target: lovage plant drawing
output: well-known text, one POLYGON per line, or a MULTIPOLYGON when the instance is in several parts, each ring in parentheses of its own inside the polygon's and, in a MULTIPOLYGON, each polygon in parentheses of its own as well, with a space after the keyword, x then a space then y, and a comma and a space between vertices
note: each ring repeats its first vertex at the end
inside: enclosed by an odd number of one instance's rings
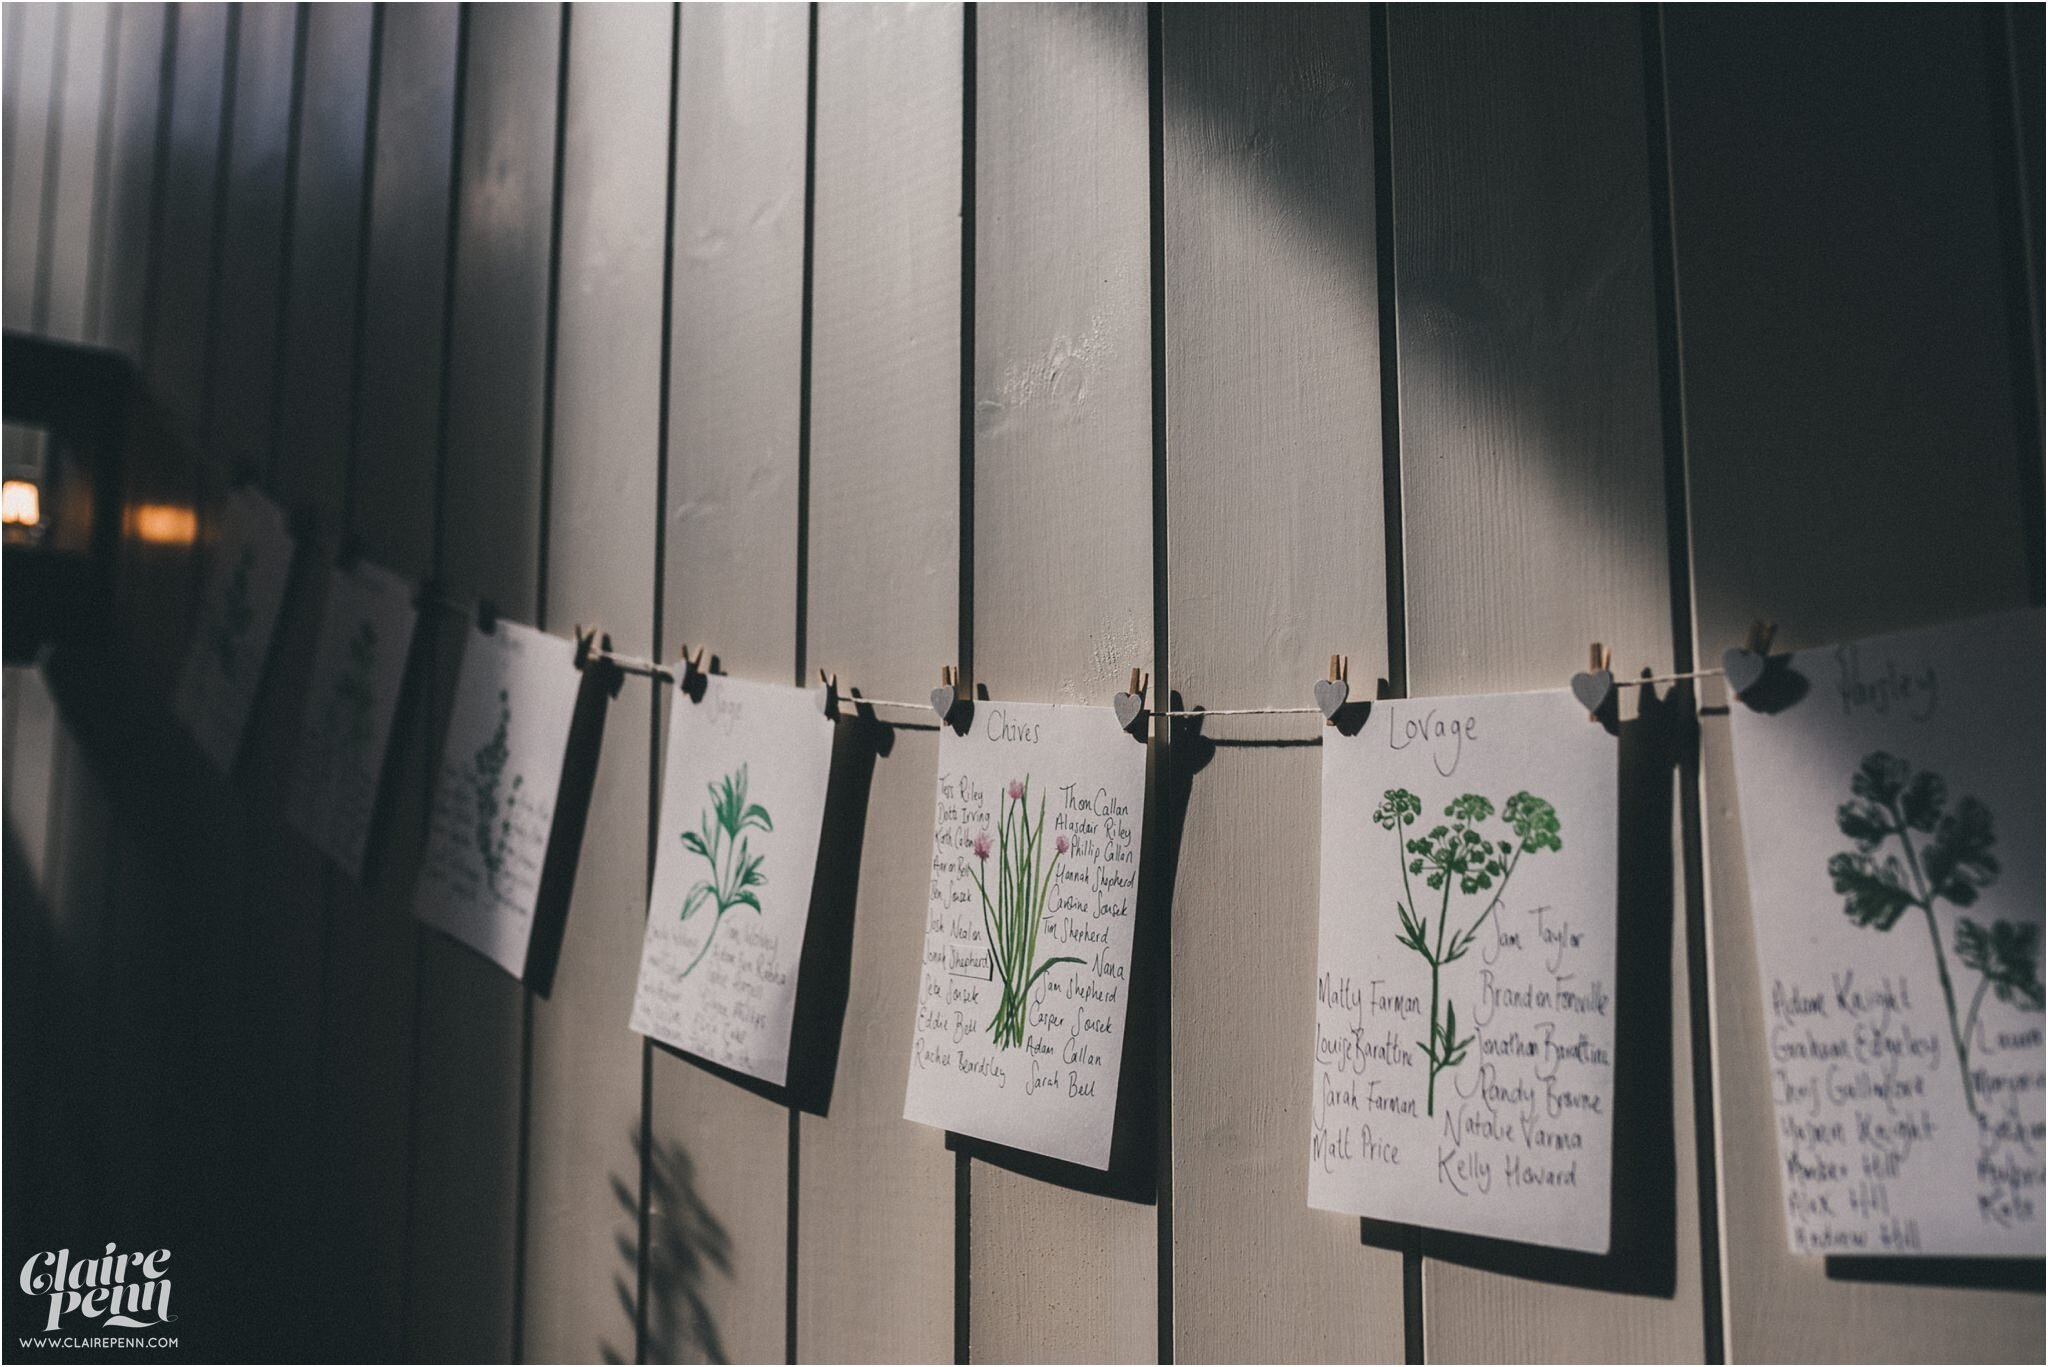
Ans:
POLYGON ((1023 1044, 1029 996, 1041 977, 1057 964, 1082 964, 1079 958, 1064 955, 1036 963, 1039 936, 1046 902, 1060 858, 1066 854, 1070 845, 1064 833, 1055 836, 1049 856, 1044 842, 1045 802, 1042 793, 1035 822, 1028 808, 1029 778, 1010 781, 1000 802, 1000 817, 994 842, 985 831, 974 838, 974 879, 980 895, 989 945, 991 982, 1000 974, 1003 992, 988 1029, 1000 1049, 1023 1044), (991 897, 984 871, 993 856, 996 893, 991 897))
POLYGON ((235 675, 243 639, 254 622, 251 579, 255 566, 257 552, 254 546, 243 546, 226 585, 219 616, 214 627, 213 646, 222 674, 231 676, 235 675))
POLYGON ((1883 750, 1866 755, 1851 780, 1852 799, 1837 808, 1836 826, 1856 847, 1830 856, 1827 867, 1835 891, 1844 897, 1844 911, 1858 926, 1889 932, 1909 910, 1918 909, 1927 928, 1965 1097, 1973 1116, 1983 1118, 1969 1062, 1977 1021, 1987 991, 2009 1006, 2029 1011, 2043 1010, 2044 991, 2038 968, 2041 936, 2035 924, 2000 919, 1987 926, 1962 914, 1955 920, 1954 951, 1961 965, 1979 976, 1967 1009, 1961 1013, 1934 907, 1942 901, 1957 909, 1968 907, 1999 877, 1992 812, 1975 797, 1964 796, 1950 810, 1945 779, 1883 750))
POLYGON ((1437 1075, 1464 1062, 1475 1035, 1460 1035, 1455 1005, 1443 990, 1442 969, 1464 957, 1501 901, 1512 876, 1525 856, 1561 849, 1559 816, 1550 802, 1522 790, 1507 799, 1498 816, 1512 835, 1502 839, 1488 833, 1487 824, 1496 818, 1492 801, 1472 792, 1455 797, 1442 811, 1447 820, 1420 836, 1404 837, 1421 816, 1422 802, 1413 792, 1389 788, 1372 816, 1376 824, 1396 834, 1403 895, 1396 905, 1401 927, 1397 942, 1421 957, 1430 969, 1430 1028, 1428 1041, 1417 1041, 1428 1063, 1427 1113, 1433 1115, 1437 1075), (1468 921, 1452 917, 1454 894, 1466 908, 1485 896, 1483 907, 1468 921), (1418 900, 1412 878, 1420 875, 1427 893, 1418 900))
POLYGON ((771 816, 762 805, 748 803, 748 765, 742 764, 736 771, 707 786, 713 805, 702 814, 699 831, 682 831, 680 838, 684 846, 708 865, 711 876, 696 883, 685 897, 679 916, 685 922, 706 905, 714 908, 714 919, 705 941, 680 976, 687 977, 707 954, 725 914, 734 907, 744 905, 761 914, 762 905, 754 889, 767 883, 762 867, 766 855, 751 853, 747 830, 773 831, 771 816))
POLYGON ((495 894, 511 832, 513 811, 524 777, 516 774, 512 779, 509 792, 500 792, 509 753, 509 690, 499 689, 499 718, 490 739, 473 754, 471 779, 476 811, 475 843, 490 887, 495 894))

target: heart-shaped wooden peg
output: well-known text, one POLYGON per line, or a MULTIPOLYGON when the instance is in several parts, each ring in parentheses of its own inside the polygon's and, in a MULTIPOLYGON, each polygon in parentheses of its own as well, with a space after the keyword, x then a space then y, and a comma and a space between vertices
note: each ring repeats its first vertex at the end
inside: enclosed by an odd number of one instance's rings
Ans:
POLYGON ((941 668, 941 686, 932 690, 930 697, 931 706, 941 722, 946 723, 959 702, 958 668, 949 665, 941 668))
POLYGON ((1768 666, 1768 656, 1742 647, 1731 647, 1722 654, 1722 669, 1732 696, 1740 696, 1756 685, 1762 678, 1768 666))
POLYGON ((1613 676, 1610 670, 1600 670, 1576 673, 1572 677, 1570 686, 1573 693, 1590 714, 1597 714, 1612 695, 1614 684, 1613 676))
POLYGON ((1338 713, 1348 700, 1349 690, 1348 681, 1341 679, 1327 679, 1314 683, 1314 695, 1318 708, 1327 719, 1334 721, 1338 713))
POLYGON ((820 667, 819 674, 822 686, 822 709, 824 717, 837 720, 838 695, 836 674, 829 674, 820 667))
POLYGON ((1131 670, 1128 689, 1115 694, 1112 699, 1112 707, 1121 729, 1131 730, 1145 713, 1145 691, 1150 679, 1135 668, 1131 670))

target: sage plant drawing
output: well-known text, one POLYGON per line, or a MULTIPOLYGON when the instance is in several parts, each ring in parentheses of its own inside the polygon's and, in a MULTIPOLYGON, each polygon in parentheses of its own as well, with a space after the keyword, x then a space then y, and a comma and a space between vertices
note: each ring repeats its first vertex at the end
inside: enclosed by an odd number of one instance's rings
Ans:
POLYGON ((1047 898, 1060 859, 1069 851, 1069 841, 1063 833, 1055 836, 1049 856, 1044 843, 1045 801, 1042 794, 1034 822, 1028 808, 1029 779, 1011 780, 999 802, 999 820, 994 840, 985 832, 976 836, 973 847, 976 864, 971 870, 981 897, 990 954, 989 981, 1001 975, 1002 995, 988 1029, 999 1049, 1023 1044, 1030 995, 1040 978, 1059 963, 1082 964, 1078 957, 1061 956, 1037 962, 1038 942, 1047 898), (991 898, 984 870, 994 856, 996 891, 991 898))
POLYGON ((1373 821, 1396 835, 1403 896, 1396 904, 1401 928, 1396 940, 1428 963, 1430 974, 1430 1025, 1428 1041, 1417 1041, 1428 1062, 1427 1113, 1433 1115, 1437 1075, 1464 1062, 1475 1034, 1460 1035, 1455 1005, 1443 989, 1443 969, 1464 957, 1499 904, 1523 857, 1561 849, 1559 816, 1550 802, 1522 790, 1507 799, 1499 814, 1510 835, 1499 839, 1485 828, 1496 816, 1492 802, 1471 792, 1454 798, 1442 811, 1447 820, 1422 835, 1406 837, 1423 811, 1420 798, 1406 789, 1390 789, 1375 810, 1373 821), (1419 901, 1411 879, 1420 874, 1427 892, 1419 901), (1467 921, 1463 911, 1485 896, 1478 914, 1467 921), (1454 895, 1462 900, 1458 917, 1452 918, 1454 895))
POLYGON ((748 766, 742 764, 739 769, 706 787, 713 804, 701 817, 699 831, 683 831, 680 838, 685 847, 708 864, 711 876, 692 887, 681 906, 680 919, 685 922, 706 905, 714 908, 714 920, 702 946, 680 976, 687 977, 707 954, 725 914, 734 907, 744 905, 761 914, 762 905, 754 889, 767 883, 761 868, 766 855, 751 853, 747 830, 773 831, 770 814, 761 804, 748 802, 748 766))
POLYGON ((1856 847, 1830 857, 1827 867, 1835 891, 1844 897, 1844 911, 1858 926, 1889 932, 1909 910, 1918 909, 1927 928, 1967 1104, 1973 1116, 1982 1119, 1970 1069, 1970 1053, 1979 1012, 1987 992, 2019 1010, 2042 1011, 2045 991, 2039 974, 2040 926, 2028 922, 1997 920, 1987 926, 1967 916, 1956 916, 1954 956, 1979 978, 1966 1011, 1961 1013, 1935 910, 1938 902, 1959 909, 1972 906, 1999 875, 1992 814, 1980 800, 1965 795, 1951 807, 1944 777, 1882 750, 1866 755, 1851 780, 1852 799, 1837 807, 1837 827, 1856 847))
POLYGON ((509 756, 508 742, 510 713, 508 690, 499 689, 499 717, 492 736, 472 757, 471 782, 475 800, 475 840, 488 884, 495 895, 512 827, 512 816, 524 776, 514 775, 508 791, 503 791, 504 770, 509 756))
POLYGON ((242 640, 253 623, 254 614, 250 599, 250 582, 256 559, 254 546, 243 546, 225 587, 220 614, 215 623, 212 643, 222 674, 232 678, 236 673, 242 640))

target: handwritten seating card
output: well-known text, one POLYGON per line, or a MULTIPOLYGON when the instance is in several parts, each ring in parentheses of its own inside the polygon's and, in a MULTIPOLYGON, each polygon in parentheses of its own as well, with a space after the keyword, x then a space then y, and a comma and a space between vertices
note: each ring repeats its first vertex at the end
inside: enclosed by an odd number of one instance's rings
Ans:
POLYGON ((196 635, 188 649, 174 702, 174 712, 208 759, 223 773, 232 769, 244 736, 288 584, 295 545, 285 513, 255 489, 241 488, 229 495, 223 511, 223 524, 203 600, 204 607, 196 635))
POLYGON ((432 799, 427 845, 415 892, 415 917, 483 953, 518 979, 526 976, 541 885, 582 674, 574 668, 574 643, 503 620, 487 632, 473 625, 468 633, 432 799))
POLYGON ((979 702, 964 735, 941 730, 932 866, 921 979, 905 1118, 1099 1169, 1109 1165, 1130 983, 1145 800, 1146 745, 1122 729, 1108 708, 979 702))
POLYGON ((1567 691, 1374 703, 1358 736, 1329 735, 1323 746, 1320 923, 1309 1157, 1310 1206, 1426 1227, 1601 1253, 1609 1248, 1615 1034, 1617 849, 1616 742, 1567 691))
POLYGON ((1770 712, 1732 704, 1731 729, 1756 941, 1788 1243, 1795 1254, 2040 1256, 2044 1168, 2042 615, 2037 610, 1793 654, 1752 693, 1779 698, 1770 712))
POLYGON ((359 879, 394 717, 417 621, 411 587, 397 575, 364 561, 331 569, 288 804, 290 822, 351 876, 359 879))
POLYGON ((835 725, 822 711, 817 691, 712 676, 698 701, 679 691, 671 708, 656 860, 631 1029, 686 1052, 777 1085, 785 1083, 798 980, 827 798, 835 725))

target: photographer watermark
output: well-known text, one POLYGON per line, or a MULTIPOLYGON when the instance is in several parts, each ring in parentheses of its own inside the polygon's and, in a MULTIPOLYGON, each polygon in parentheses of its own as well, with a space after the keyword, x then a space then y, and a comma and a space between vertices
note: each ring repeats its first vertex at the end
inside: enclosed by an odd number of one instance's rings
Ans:
POLYGON ((172 1284, 166 1270, 171 1254, 166 1248, 147 1253, 117 1253, 115 1243, 108 1242, 104 1255, 74 1262, 68 1249, 36 1254, 23 1263, 19 1280, 21 1291, 32 1297, 49 1297, 49 1312, 44 1332, 54 1332, 72 1321, 95 1327, 145 1329, 176 1320, 169 1308, 172 1284))

